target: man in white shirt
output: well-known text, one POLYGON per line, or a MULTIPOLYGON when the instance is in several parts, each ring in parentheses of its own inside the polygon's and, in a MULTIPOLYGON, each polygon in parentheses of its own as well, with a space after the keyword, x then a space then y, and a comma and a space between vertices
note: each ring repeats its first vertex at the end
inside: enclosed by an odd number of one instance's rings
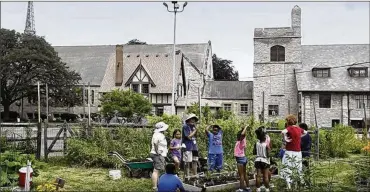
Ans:
POLYGON ((168 152, 167 143, 164 133, 168 128, 169 127, 166 123, 162 122, 160 122, 155 125, 155 130, 152 139, 151 143, 152 147, 151 146, 150 156, 152 159, 154 168, 152 176, 153 188, 153 190, 157 191, 157 187, 159 172, 165 169, 165 156, 166 158, 168 152))

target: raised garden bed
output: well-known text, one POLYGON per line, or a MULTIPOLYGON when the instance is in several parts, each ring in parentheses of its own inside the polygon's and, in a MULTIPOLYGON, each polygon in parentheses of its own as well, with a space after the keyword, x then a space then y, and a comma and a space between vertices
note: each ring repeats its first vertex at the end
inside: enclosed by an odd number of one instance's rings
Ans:
MULTIPOLYGON (((184 181, 184 186, 185 190, 190 191, 198 192, 213 191, 217 191, 234 190, 238 189, 240 186, 239 178, 236 176, 231 174, 229 175, 222 175, 218 177, 207 178, 191 179, 188 181, 184 181)), ((250 186, 254 186, 256 182, 255 179, 250 179, 249 182, 250 186)), ((275 178, 279 176, 275 175, 271 178, 275 178)), ((249 178, 253 178, 253 176, 249 176, 249 178)))

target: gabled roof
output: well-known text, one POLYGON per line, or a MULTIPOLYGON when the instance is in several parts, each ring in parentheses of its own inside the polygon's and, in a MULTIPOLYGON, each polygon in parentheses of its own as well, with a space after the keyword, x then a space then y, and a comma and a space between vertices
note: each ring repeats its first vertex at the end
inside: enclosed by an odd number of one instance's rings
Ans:
MULTIPOLYGON (((124 72, 123 77, 123 82, 127 82, 132 74, 134 73, 136 68, 140 65, 140 60, 141 58, 141 63, 150 74, 153 82, 155 82, 156 86, 157 87, 151 88, 151 93, 172 93, 172 80, 173 62, 173 58, 172 54, 142 54, 144 55, 137 54, 127 57, 130 54, 124 54, 124 58, 123 69, 124 72)), ((182 53, 176 55, 176 78, 180 73, 182 58, 182 53)))
POLYGON ((82 82, 88 83, 89 82, 93 85, 100 85, 103 79, 105 70, 110 59, 115 56, 115 46, 107 45, 99 45, 95 46, 54 46, 55 51, 58 52, 58 55, 71 69, 81 74, 82 82))
POLYGON ((370 91, 369 78, 354 78, 349 76, 347 69, 351 64, 360 63, 366 63, 359 65, 354 65, 357 67, 370 67, 369 61, 370 61, 370 44, 338 44, 336 45, 302 45, 302 67, 296 70, 296 77, 298 89, 300 91, 370 91), (311 72, 313 68, 325 68, 330 67, 330 78, 317 78, 313 77, 311 72))
MULTIPOLYGON (((111 80, 116 75, 111 73, 114 69, 115 62, 115 45, 94 45, 92 46, 54 46, 54 47, 62 61, 66 62, 69 67, 81 74, 82 82, 89 82, 94 85, 101 85, 103 90, 109 90, 103 87, 103 84, 108 85, 111 80)), ((168 59, 172 59, 173 44, 149 44, 147 45, 123 45, 124 58, 123 59, 123 63, 124 67, 127 58, 131 64, 138 54, 145 61, 145 55, 150 55, 152 60, 157 55, 168 55, 168 59), (125 56, 130 55, 129 59, 125 56)), ((177 44, 176 49, 181 51, 189 59, 196 70, 201 71, 205 61, 206 52, 209 47, 209 43, 202 43, 200 44, 177 44)), ((152 79, 157 78, 149 69, 145 69, 150 73, 152 79)), ((169 76, 168 74, 173 74, 171 72, 164 76, 169 76)), ((135 64, 136 67, 139 64, 135 64)), ((131 71, 131 66, 129 68, 131 71)))
POLYGON ((125 86, 129 86, 129 85, 132 81, 137 72, 141 69, 143 70, 148 78, 149 82, 150 82, 151 86, 155 87, 156 86, 152 79, 150 74, 144 65, 142 65, 141 58, 139 64, 135 70, 127 80, 128 81, 124 82, 125 86))
POLYGON ((207 81, 205 84, 203 96, 202 98, 207 99, 211 99, 230 100, 239 100, 243 99, 246 100, 253 99, 253 81, 207 81))

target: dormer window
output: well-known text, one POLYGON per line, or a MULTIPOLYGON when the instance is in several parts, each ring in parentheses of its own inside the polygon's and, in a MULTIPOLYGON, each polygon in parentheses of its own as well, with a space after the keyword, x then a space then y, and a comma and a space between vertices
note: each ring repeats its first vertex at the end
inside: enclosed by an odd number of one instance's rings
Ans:
POLYGON ((352 68, 348 68, 348 72, 351 77, 368 77, 368 68, 360 67, 350 67, 352 68))
POLYGON ((313 70, 312 68, 312 73, 313 77, 323 78, 327 78, 330 77, 330 68, 314 68, 313 70))
POLYGON ((274 45, 276 46, 271 47, 270 52, 270 61, 274 62, 279 61, 285 61, 285 47, 278 45, 274 45))

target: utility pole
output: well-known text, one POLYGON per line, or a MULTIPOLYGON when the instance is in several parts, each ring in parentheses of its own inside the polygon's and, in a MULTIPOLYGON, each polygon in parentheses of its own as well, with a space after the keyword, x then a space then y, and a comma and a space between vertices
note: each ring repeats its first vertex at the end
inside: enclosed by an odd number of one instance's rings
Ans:
POLYGON ((199 86, 198 89, 198 95, 199 109, 199 113, 200 111, 199 116, 199 124, 201 121, 202 112, 201 101, 201 86, 199 86))
POLYGON ((42 130, 41 123, 41 100, 40 87, 40 83, 38 80, 37 84, 38 96, 38 117, 37 134, 37 148, 36 159, 40 160, 41 156, 41 140, 42 132, 41 128, 42 130))
MULTIPOLYGON (((316 130, 315 128, 316 136, 315 134, 316 138, 316 142, 315 146, 316 150, 316 160, 319 160, 319 130, 317 122, 316 110, 315 106, 315 102, 313 99, 313 108, 314 112, 315 124, 316 130)), ((309 98, 312 99, 312 97, 309 98)))
POLYGON ((91 122, 90 118, 91 120, 91 91, 90 82, 88 82, 88 97, 87 95, 88 103, 88 126, 90 127, 91 122))
POLYGON ((86 98, 85 93, 85 83, 83 83, 83 90, 82 88, 83 95, 82 93, 83 99, 82 98, 83 102, 82 100, 83 107, 83 118, 84 120, 86 115, 85 106, 85 96, 86 98))
POLYGON ((364 131, 365 133, 363 135, 364 138, 362 139, 366 139, 367 137, 368 130, 367 121, 366 112, 366 108, 365 103, 363 103, 364 115, 364 123, 365 127, 364 131))

